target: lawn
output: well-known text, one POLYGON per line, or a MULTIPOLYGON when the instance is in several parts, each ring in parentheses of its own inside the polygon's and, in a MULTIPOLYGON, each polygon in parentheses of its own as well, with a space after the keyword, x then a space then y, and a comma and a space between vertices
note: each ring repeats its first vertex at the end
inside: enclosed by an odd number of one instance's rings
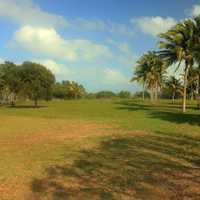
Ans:
POLYGON ((65 200, 114 199, 118 200, 139 199, 200 199, 200 111, 195 109, 195 102, 190 102, 187 114, 181 114, 180 101, 173 105, 168 101, 161 101, 155 104, 133 100, 76 100, 66 101, 40 102, 41 107, 36 109, 29 106, 31 102, 20 104, 15 108, 0 106, 0 200, 65 200))

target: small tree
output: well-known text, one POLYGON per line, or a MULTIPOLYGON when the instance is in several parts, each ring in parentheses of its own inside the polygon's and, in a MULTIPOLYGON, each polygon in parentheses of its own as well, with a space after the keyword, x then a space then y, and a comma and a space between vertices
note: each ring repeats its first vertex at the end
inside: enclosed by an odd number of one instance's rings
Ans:
POLYGON ((174 76, 170 76, 166 82, 166 86, 170 89, 171 93, 172 102, 174 105, 174 101, 177 93, 182 93, 182 86, 180 80, 176 79, 174 76))

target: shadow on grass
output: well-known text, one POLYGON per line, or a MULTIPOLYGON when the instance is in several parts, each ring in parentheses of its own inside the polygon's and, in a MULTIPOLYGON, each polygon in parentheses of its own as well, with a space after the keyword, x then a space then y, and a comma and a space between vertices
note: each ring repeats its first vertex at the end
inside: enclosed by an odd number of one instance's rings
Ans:
MULTIPOLYGON (((122 106, 117 107, 117 109, 123 110, 136 111, 141 110, 146 111, 147 115, 149 115, 150 118, 157 118, 163 120, 172 122, 180 124, 181 123, 187 123, 192 125, 196 125, 200 126, 200 112, 199 114, 195 114, 187 113, 183 114, 180 109, 182 108, 180 106, 171 104, 170 106, 169 104, 163 105, 158 105, 154 104, 150 105, 145 104, 141 104, 129 101, 121 101, 123 102, 118 102, 117 104, 122 106)), ((191 106, 190 108, 194 109, 195 108, 191 106)))
POLYGON ((43 105, 39 106, 36 106, 36 107, 33 105, 18 105, 12 106, 10 105, 6 107, 10 108, 19 109, 25 109, 23 108, 28 109, 34 109, 41 108, 45 108, 48 106, 41 106, 43 105))
POLYGON ((67 200, 76 199, 87 200, 92 199, 96 200, 141 199, 178 199, 190 198, 193 199, 200 199, 200 151, 199 153, 200 142, 192 139, 168 136, 160 133, 156 135, 128 136, 107 138, 95 149, 86 151, 82 151, 80 156, 74 161, 72 165, 56 166, 52 166, 46 169, 46 177, 42 179, 34 179, 31 184, 32 192, 32 200, 41 200, 45 199, 52 200, 67 200))

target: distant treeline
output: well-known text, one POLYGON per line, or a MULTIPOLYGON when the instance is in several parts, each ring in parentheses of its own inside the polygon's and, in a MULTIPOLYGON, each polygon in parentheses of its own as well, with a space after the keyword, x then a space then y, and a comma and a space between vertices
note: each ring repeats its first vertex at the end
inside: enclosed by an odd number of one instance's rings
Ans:
MULTIPOLYGON (((92 93, 88 93, 84 87, 84 86, 74 81, 68 81, 56 82, 54 74, 49 70, 45 67, 39 64, 27 61, 19 65, 17 65, 11 62, 6 62, 0 65, 0 100, 1 104, 9 104, 13 106, 16 104, 17 100, 33 100, 36 107, 37 107, 39 99, 45 100, 58 99, 64 100, 71 99, 79 99, 83 98, 92 99, 127 98, 140 98, 143 94, 147 98, 149 98, 149 93, 145 91, 145 93, 139 92, 132 94, 128 91, 123 90, 117 93, 112 91, 101 91, 92 93)), ((173 95, 177 98, 181 96, 178 89, 175 90, 174 87, 170 87, 170 83, 169 86, 161 89, 159 94, 160 98, 169 98, 173 95)))
POLYGON ((121 98, 131 98, 132 96, 132 95, 129 91, 125 91, 124 90, 120 91, 119 93, 117 93, 110 91, 101 91, 94 93, 89 93, 87 94, 87 98, 91 99, 94 98, 100 99, 103 98, 118 98, 116 97, 121 98))
POLYGON ((115 93, 111 91, 102 91, 95 93, 88 93, 84 87, 84 86, 74 81, 68 81, 68 80, 60 82, 56 82, 54 74, 48 69, 40 64, 35 63, 27 61, 19 65, 13 63, 8 61, 0 65, 0 104, 9 104, 14 106, 18 100, 33 100, 36 108, 38 104, 38 100, 43 100, 60 99, 65 100, 70 99, 74 99, 89 98, 87 99, 96 98, 113 98, 117 97, 124 98, 131 98, 132 96, 129 91, 122 91, 118 93, 115 93))

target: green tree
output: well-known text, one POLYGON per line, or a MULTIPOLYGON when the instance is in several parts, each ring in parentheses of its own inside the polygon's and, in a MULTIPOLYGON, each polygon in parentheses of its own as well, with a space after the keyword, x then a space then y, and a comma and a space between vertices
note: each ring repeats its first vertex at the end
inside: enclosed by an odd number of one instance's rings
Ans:
POLYGON ((63 81, 60 83, 56 83, 54 87, 53 94, 53 95, 55 98, 66 99, 77 99, 82 98, 86 96, 86 91, 84 87, 80 84, 74 81, 63 81))
POLYGON ((185 64, 184 68, 183 83, 184 88, 183 89, 183 100, 182 109, 184 113, 186 110, 186 101, 187 93, 188 77, 189 69, 193 66, 194 60, 194 51, 195 43, 198 42, 197 39, 198 31, 195 23, 193 19, 188 19, 181 22, 179 23, 168 31, 166 33, 160 34, 160 38, 163 39, 159 42, 159 46, 162 50, 159 53, 162 58, 167 62, 168 66, 173 64, 174 63, 178 63, 177 69, 181 66, 181 62, 185 64))
POLYGON ((166 82, 166 85, 170 90, 172 94, 171 93, 172 98, 172 102, 173 104, 177 93, 182 93, 181 90, 182 92, 182 88, 181 81, 173 76, 170 76, 166 82))
POLYGON ((121 98, 130 98, 131 97, 131 93, 128 91, 123 90, 119 92, 118 96, 121 98))
POLYGON ((21 79, 23 86, 22 84, 24 94, 34 101, 34 104, 36 108, 38 105, 38 99, 43 98, 47 99, 47 94, 48 94, 52 91, 55 80, 55 78, 51 71, 39 64, 31 62, 24 62, 21 67, 21 79))
POLYGON ((136 69, 134 73, 134 75, 131 81, 136 81, 143 84, 143 98, 144 100, 144 96, 145 88, 146 88, 150 90, 150 96, 152 101, 158 99, 158 92, 162 85, 165 72, 165 64, 162 59, 158 56, 157 56, 155 52, 149 51, 141 57, 139 59, 137 62, 136 69))
POLYGON ((21 84, 22 86, 21 79, 21 70, 20 66, 18 66, 11 62, 6 61, 5 63, 0 65, 1 83, 1 88, 2 92, 5 92, 5 90, 9 91, 7 92, 9 96, 7 97, 9 100, 12 106, 14 106, 17 99, 17 97, 21 90, 21 84))

